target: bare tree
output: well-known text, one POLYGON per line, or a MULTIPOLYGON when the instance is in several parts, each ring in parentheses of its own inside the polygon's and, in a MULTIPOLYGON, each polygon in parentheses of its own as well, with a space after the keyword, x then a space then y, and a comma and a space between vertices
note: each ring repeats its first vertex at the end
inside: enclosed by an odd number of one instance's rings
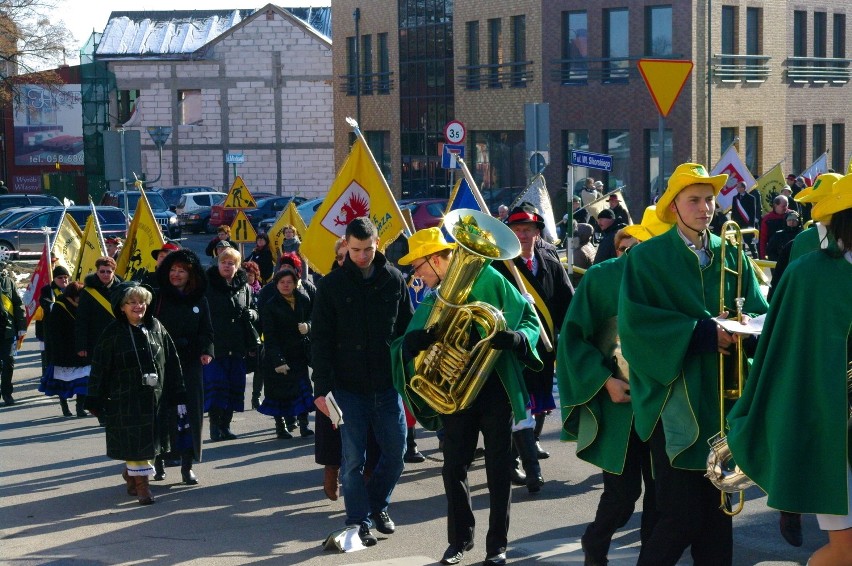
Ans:
POLYGON ((62 22, 53 23, 49 17, 56 7, 55 0, 0 0, 0 104, 6 104, 17 95, 19 81, 13 78, 17 75, 27 75, 26 82, 44 85, 49 88, 58 85, 62 82, 56 72, 42 70, 65 63, 65 46, 70 44, 73 40, 70 33, 62 22))

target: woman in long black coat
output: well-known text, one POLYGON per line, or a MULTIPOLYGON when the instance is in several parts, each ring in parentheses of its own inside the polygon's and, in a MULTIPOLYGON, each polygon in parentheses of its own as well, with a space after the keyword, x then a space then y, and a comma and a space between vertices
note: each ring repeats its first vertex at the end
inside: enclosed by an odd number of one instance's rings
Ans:
POLYGON ((293 438, 284 423, 286 417, 298 417, 301 437, 314 435, 308 426, 308 413, 313 410, 313 391, 309 375, 309 338, 311 310, 311 300, 306 293, 298 289, 299 276, 295 269, 285 266, 272 277, 278 292, 261 307, 261 323, 264 339, 264 357, 260 367, 263 374, 264 400, 257 411, 274 417, 277 437, 286 439, 293 438))
MULTIPOLYGON (((182 249, 168 255, 157 269, 156 274, 159 290, 151 306, 152 313, 165 327, 175 344, 182 368, 187 395, 187 414, 192 445, 180 451, 182 481, 188 485, 195 485, 199 481, 192 470, 193 460, 200 462, 202 458, 202 435, 204 408, 204 394, 203 367, 210 363, 213 357, 213 328, 206 293, 208 283, 201 261, 192 250, 182 249)), ((158 476, 165 477, 161 457, 154 464, 158 476)), ((176 433, 176 422, 169 432, 176 433)))
POLYGON ((147 311, 152 298, 151 292, 134 281, 116 285, 110 297, 115 320, 106 327, 94 349, 87 402, 87 407, 102 418, 105 426, 107 454, 109 458, 126 461, 122 475, 126 482, 128 494, 137 496, 140 504, 146 505, 154 502, 149 486, 149 476, 154 473, 152 461, 157 455, 169 450, 169 436, 163 425, 169 422, 167 411, 185 411, 185 394, 181 369, 174 343, 163 325, 147 311))

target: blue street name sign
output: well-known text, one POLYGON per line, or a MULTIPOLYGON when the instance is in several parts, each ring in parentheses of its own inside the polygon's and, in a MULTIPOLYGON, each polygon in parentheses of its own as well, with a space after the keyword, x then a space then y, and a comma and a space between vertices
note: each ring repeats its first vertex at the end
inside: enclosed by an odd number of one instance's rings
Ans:
POLYGON ((612 157, 611 155, 588 152, 576 150, 571 150, 571 161, 572 165, 585 167, 612 172, 612 157))

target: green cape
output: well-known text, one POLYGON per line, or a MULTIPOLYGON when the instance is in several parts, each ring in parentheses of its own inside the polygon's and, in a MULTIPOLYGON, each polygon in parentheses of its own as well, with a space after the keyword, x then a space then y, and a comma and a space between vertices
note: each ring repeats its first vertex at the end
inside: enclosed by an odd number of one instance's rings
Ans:
MULTIPOLYGON (((535 370, 541 370, 542 364, 535 350, 539 333, 539 322, 533 309, 511 284, 489 264, 479 275, 468 298, 468 302, 483 301, 500 309, 506 320, 507 328, 521 332, 526 336, 530 349, 526 365, 535 370)), ((407 386, 409 380, 415 373, 413 360, 405 360, 402 351, 403 334, 391 344, 391 350, 394 384, 411 412, 424 427, 430 430, 438 430, 442 426, 440 415, 407 386)), ((498 357, 494 367, 508 395, 516 422, 525 419, 529 400, 522 376, 522 363, 512 351, 506 350, 498 357)), ((435 301, 435 295, 429 295, 418 307, 406 331, 423 328, 435 301)))
POLYGON ((847 514, 848 415, 846 373, 848 360, 847 343, 852 323, 852 265, 841 257, 833 258, 824 252, 809 253, 790 265, 775 292, 758 346, 753 367, 742 396, 728 414, 728 443, 739 467, 768 494, 767 504, 776 509, 800 513, 847 514))
MULTIPOLYGON (((789 261, 791 262, 809 252, 819 250, 821 246, 820 234, 820 230, 824 231, 824 226, 818 226, 815 222, 812 226, 798 234, 794 239, 791 249, 789 261)), ((830 244, 833 243, 833 237, 826 235, 830 244)))
MULTIPOLYGON (((719 406, 718 353, 691 354, 688 349, 697 321, 719 315, 721 238, 710 234, 708 247, 713 259, 707 267, 701 269, 696 253, 686 246, 676 228, 635 247, 628 256, 619 298, 618 329, 623 353, 630 366, 631 395, 636 431, 642 440, 648 440, 660 418, 666 437, 666 449, 673 467, 690 470, 705 470, 709 447, 707 442, 721 427, 719 406)), ((750 262, 743 260, 742 295, 745 299, 744 312, 752 316, 766 312, 768 306, 760 290, 750 262)), ((733 309, 736 292, 735 277, 727 276, 725 282, 725 305, 733 309)), ((737 266, 736 246, 727 246, 726 266, 733 268, 737 266)))
POLYGON ((614 403, 603 385, 613 373, 612 356, 616 346, 615 336, 611 334, 610 329, 617 313, 619 291, 627 255, 592 266, 587 270, 576 289, 564 322, 557 347, 556 377, 561 402, 563 423, 562 440, 577 440, 577 456, 611 473, 622 474, 633 420, 631 403, 614 403))

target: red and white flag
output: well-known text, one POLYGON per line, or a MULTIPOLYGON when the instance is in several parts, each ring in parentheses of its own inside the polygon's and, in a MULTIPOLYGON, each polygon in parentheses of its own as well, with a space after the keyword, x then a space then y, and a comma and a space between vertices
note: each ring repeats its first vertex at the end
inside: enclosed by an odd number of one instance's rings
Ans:
POLYGON ((25 318, 27 328, 33 319, 40 320, 42 315, 40 305, 40 292, 43 286, 50 284, 52 279, 51 272, 50 257, 47 246, 45 245, 40 259, 35 269, 31 275, 26 289, 22 298, 23 305, 25 312, 25 318))
POLYGON ((747 191, 756 183, 755 179, 738 154, 736 147, 732 144, 726 151, 711 171, 710 175, 727 174, 728 178, 726 185, 722 188, 717 198, 720 207, 725 211, 729 210, 733 202, 733 198, 737 193, 736 186, 739 182, 745 181, 747 191))
POLYGON ((810 165, 801 175, 805 179, 806 186, 810 187, 815 183, 816 179, 820 174, 828 172, 827 152, 825 152, 810 165))

